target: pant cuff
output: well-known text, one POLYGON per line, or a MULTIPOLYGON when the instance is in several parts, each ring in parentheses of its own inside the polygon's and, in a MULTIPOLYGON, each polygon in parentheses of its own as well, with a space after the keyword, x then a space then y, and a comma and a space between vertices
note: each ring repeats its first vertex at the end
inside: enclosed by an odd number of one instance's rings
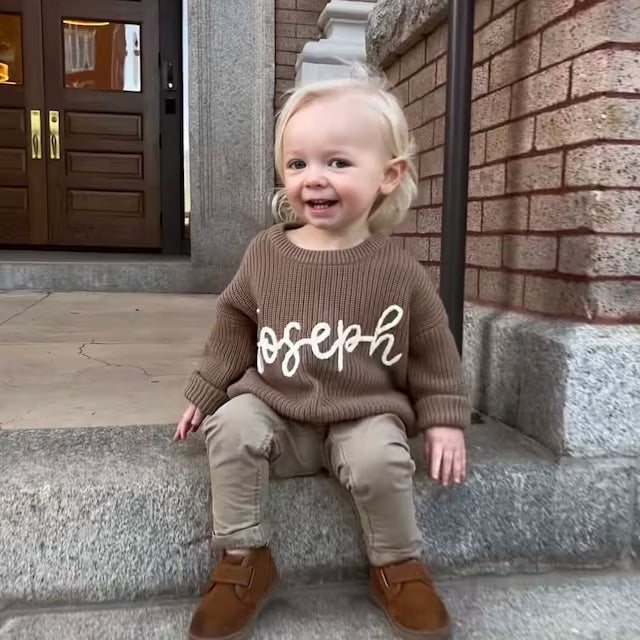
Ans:
POLYGON ((269 541, 269 534, 268 527, 262 523, 248 528, 236 531, 229 534, 221 535, 213 534, 212 539, 212 544, 215 549, 239 549, 261 547, 266 546, 269 541))
POLYGON ((402 549, 392 550, 393 549, 381 550, 367 549, 367 554, 370 564, 376 567, 387 566, 385 565, 394 564, 413 559, 422 560, 422 550, 420 546, 402 549))

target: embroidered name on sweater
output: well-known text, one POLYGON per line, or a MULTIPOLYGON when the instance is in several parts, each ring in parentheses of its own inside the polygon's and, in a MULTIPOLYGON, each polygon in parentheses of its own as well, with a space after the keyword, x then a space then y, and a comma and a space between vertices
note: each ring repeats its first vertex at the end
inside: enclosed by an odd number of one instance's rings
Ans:
POLYGON ((392 304, 381 315, 376 325, 373 335, 363 335, 361 326, 357 323, 346 326, 343 320, 338 321, 334 343, 328 343, 332 336, 332 327, 326 322, 317 323, 312 329, 309 336, 294 340, 294 334, 301 332, 301 325, 297 322, 291 322, 286 325, 280 340, 273 329, 266 326, 261 329, 259 336, 257 360, 258 371, 262 374, 265 369, 265 364, 273 364, 277 359, 279 354, 283 350, 282 372, 285 377, 292 377, 298 369, 301 361, 300 351, 304 347, 310 347, 313 355, 320 360, 328 359, 337 354, 337 368, 340 373, 344 368, 345 354, 353 353, 360 344, 369 344, 369 355, 372 356, 382 346, 380 361, 387 366, 392 366, 402 358, 402 353, 391 356, 395 341, 395 337, 391 330, 401 322, 404 314, 402 307, 392 304))

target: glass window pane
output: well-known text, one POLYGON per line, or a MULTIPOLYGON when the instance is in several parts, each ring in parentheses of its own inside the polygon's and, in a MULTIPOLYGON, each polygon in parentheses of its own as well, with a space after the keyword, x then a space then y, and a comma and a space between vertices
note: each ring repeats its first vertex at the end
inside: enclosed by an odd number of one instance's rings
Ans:
POLYGON ((77 89, 141 92, 141 64, 140 25, 105 21, 98 21, 67 18, 63 20, 65 80, 65 87, 77 89))
POLYGON ((17 14, 0 13, 0 84, 15 84, 19 85, 23 84, 21 17, 17 14))

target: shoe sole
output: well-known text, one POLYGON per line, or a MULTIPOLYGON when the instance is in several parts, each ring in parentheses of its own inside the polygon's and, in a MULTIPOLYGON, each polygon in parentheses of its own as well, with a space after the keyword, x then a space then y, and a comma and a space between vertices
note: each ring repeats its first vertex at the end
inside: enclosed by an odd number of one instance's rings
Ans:
POLYGON ((245 628, 231 635, 210 637, 199 636, 189 633, 189 640, 246 640, 254 630, 259 615, 270 599, 279 583, 279 578, 277 578, 271 586, 265 593, 261 600, 257 604, 254 613, 249 619, 245 628))
POLYGON ((417 631, 406 628, 399 624, 392 618, 384 604, 378 599, 374 593, 370 591, 369 596, 371 600, 376 606, 382 610, 390 624, 396 632, 397 636, 403 640, 452 640, 450 624, 441 630, 430 632, 417 631))

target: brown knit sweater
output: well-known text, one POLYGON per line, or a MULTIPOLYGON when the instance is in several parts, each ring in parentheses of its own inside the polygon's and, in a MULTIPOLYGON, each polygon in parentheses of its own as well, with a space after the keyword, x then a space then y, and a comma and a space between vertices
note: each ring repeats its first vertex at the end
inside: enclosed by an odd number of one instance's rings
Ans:
POLYGON ((424 268, 411 256, 386 237, 375 234, 357 246, 346 250, 314 251, 299 248, 288 239, 285 225, 274 226, 258 235, 247 250, 237 274, 217 302, 216 316, 206 347, 202 367, 191 375, 185 391, 186 398, 209 415, 229 399, 245 393, 256 395, 284 417, 303 422, 332 423, 385 413, 398 414, 410 433, 433 426, 467 427, 470 419, 470 407, 464 387, 460 361, 441 302, 424 268))

